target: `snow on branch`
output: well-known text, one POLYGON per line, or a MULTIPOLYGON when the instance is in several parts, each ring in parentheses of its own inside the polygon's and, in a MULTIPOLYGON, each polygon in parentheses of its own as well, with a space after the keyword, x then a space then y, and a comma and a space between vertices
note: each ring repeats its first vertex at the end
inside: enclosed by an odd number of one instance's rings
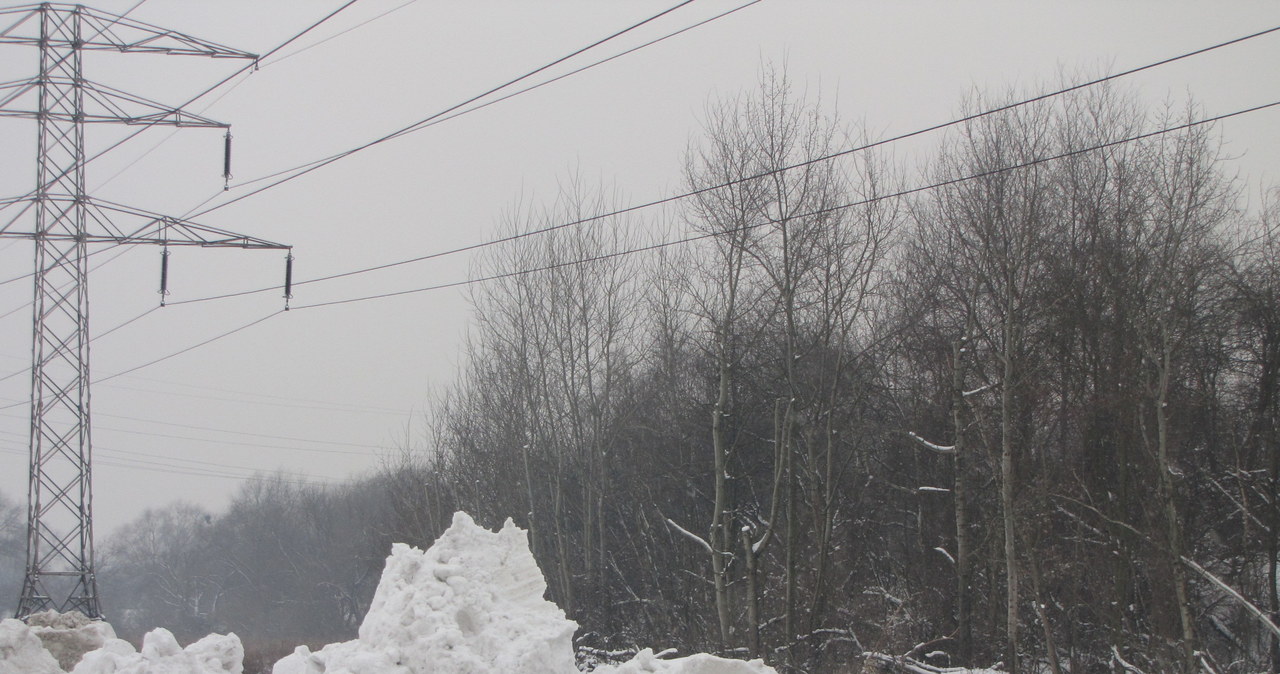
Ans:
POLYGON ((1145 674, 1142 670, 1123 659, 1116 646, 1112 645, 1112 649, 1113 661, 1125 672, 1129 674, 1145 674))
MULTIPOLYGON (((1280 639, 1280 628, 1269 618, 1267 614, 1246 598, 1223 581, 1193 560, 1184 555, 1179 558, 1184 565, 1193 570, 1241 604, 1247 611, 1255 616, 1264 627, 1280 639)), ((1088 508, 1110 523, 1128 530, 1148 542, 1153 542, 1150 538, 1129 524, 1110 519, 1102 515, 1097 509, 1072 499, 1068 499, 1088 508)), ((1119 658, 1118 651, 1114 657, 1119 658)), ((1120 660, 1121 665, 1127 664, 1120 660)))
POLYGON ((1210 572, 1186 556, 1182 556, 1181 559, 1183 563, 1200 574, 1211 583, 1219 588, 1238 601, 1242 606, 1256 617, 1270 631, 1280 638, 1280 628, 1259 608, 1210 572))
POLYGON ((669 518, 664 518, 667 524, 693 541, 710 554, 714 554, 714 550, 706 540, 682 527, 669 518))
POLYGON ((995 384, 987 384, 987 385, 968 391, 962 392, 962 397, 967 398, 982 393, 995 387, 995 384))
POLYGON ((943 547, 939 546, 932 549, 938 552, 946 558, 953 565, 957 564, 955 558, 943 547))
POLYGON ((878 663, 879 667, 910 674, 961 674, 970 671, 963 668, 941 667, 933 666, 907 656, 896 656, 875 652, 865 652, 863 656, 878 663))
POLYGON ((1209 614, 1209 621, 1216 631, 1226 639, 1234 646, 1238 648, 1241 647, 1240 641, 1233 631, 1215 615, 1209 614))
POLYGON ((913 432, 908 431, 908 435, 922 445, 935 452, 945 454, 955 454, 955 445, 943 446, 930 442, 913 432))

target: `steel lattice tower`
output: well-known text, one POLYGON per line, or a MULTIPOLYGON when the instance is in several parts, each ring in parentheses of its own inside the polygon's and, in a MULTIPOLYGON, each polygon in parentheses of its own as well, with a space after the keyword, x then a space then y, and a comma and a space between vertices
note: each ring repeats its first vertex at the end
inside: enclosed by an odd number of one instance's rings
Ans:
POLYGON ((143 244, 288 249, 282 245, 91 198, 85 191, 85 126, 95 123, 229 128, 224 124, 85 80, 82 65, 84 51, 100 50, 247 59, 256 59, 255 55, 79 5, 42 4, 0 9, 0 21, 11 21, 0 33, 0 44, 28 45, 39 49, 39 73, 34 79, 0 84, 0 116, 34 119, 37 124, 37 188, 27 196, 0 200, 0 209, 20 209, 19 215, 0 226, 0 238, 28 238, 35 244, 27 548, 25 578, 16 616, 24 617, 40 610, 79 611, 91 617, 101 617, 94 570, 92 523, 88 259, 91 244, 143 244))

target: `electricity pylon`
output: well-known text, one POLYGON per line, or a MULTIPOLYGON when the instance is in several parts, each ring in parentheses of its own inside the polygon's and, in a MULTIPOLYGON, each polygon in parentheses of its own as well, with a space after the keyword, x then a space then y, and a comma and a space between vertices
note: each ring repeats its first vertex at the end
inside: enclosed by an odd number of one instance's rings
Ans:
POLYGON ((136 52, 256 60, 255 55, 80 5, 43 3, 0 9, 1 44, 26 45, 39 49, 39 74, 32 79, 0 84, 0 116, 37 120, 37 189, 27 196, 0 200, 0 209, 19 209, 18 215, 0 225, 0 238, 31 238, 35 245, 27 545, 25 578, 16 616, 21 618, 42 610, 79 611, 90 617, 101 617, 94 567, 92 521, 88 263, 89 245, 154 244, 164 246, 234 247, 288 250, 287 246, 97 199, 85 194, 85 126, 94 122, 226 129, 230 126, 84 79, 81 59, 86 51, 136 52))

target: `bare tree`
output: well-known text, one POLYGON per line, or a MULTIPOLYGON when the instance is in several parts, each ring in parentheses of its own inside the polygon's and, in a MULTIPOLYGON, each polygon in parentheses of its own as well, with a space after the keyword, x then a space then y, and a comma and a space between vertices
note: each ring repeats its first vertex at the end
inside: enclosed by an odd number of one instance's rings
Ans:
POLYGON ((0 494, 0 616, 9 616, 14 612, 21 592, 25 560, 23 556, 25 541, 25 514, 19 505, 0 494))
POLYGON ((513 210, 503 226, 507 236, 576 221, 587 221, 572 228, 514 240, 482 259, 479 275, 502 277, 476 289, 472 296, 478 323, 469 358, 477 374, 469 383, 479 387, 463 394, 467 404, 484 404, 502 418, 482 419, 465 409, 459 423, 479 423, 490 428, 477 437, 453 436, 461 446, 470 446, 479 437, 490 445, 472 452, 492 457, 491 469, 475 475, 486 494, 508 474, 521 475, 522 505, 500 496, 501 510, 527 518, 536 552, 553 561, 552 588, 570 615, 580 608, 575 596, 578 591, 594 592, 607 569, 611 537, 607 523, 617 437, 630 412, 622 395, 637 355, 639 258, 615 254, 627 250, 634 240, 631 221, 622 216, 594 219, 615 208, 616 196, 574 178, 565 183, 555 203, 545 209, 513 210))
MULTIPOLYGON (((1169 557, 1170 578, 1178 615, 1182 671, 1190 672, 1199 669, 1195 654, 1198 642, 1188 580, 1182 558, 1187 550, 1174 478, 1178 470, 1171 416, 1177 413, 1173 395, 1177 377, 1189 375, 1186 366, 1216 312, 1207 304, 1215 301, 1210 282, 1225 261, 1216 234, 1233 209, 1231 184, 1220 176, 1216 166, 1216 152, 1209 129, 1197 127, 1161 138, 1151 151, 1157 153, 1152 165, 1152 200, 1149 249, 1152 255, 1147 300, 1149 330, 1143 342, 1148 396, 1155 427, 1153 436, 1143 433, 1153 451, 1163 538, 1169 557)), ((1194 118, 1194 111, 1190 107, 1183 118, 1168 114, 1164 121, 1194 118)))
MULTIPOLYGON (((1257 223, 1244 231, 1229 276, 1231 295, 1229 302, 1238 334, 1239 362, 1244 388, 1240 397, 1244 407, 1244 452, 1253 456, 1242 460, 1237 472, 1241 477, 1250 475, 1249 468, 1259 466, 1266 477, 1258 487, 1252 479, 1239 479, 1238 500, 1242 529, 1247 539, 1255 522, 1266 540, 1261 551, 1265 602, 1273 622, 1280 618, 1280 508, 1275 507, 1280 501, 1280 188, 1273 187, 1265 194, 1257 223)), ((1280 670, 1280 640, 1268 635, 1266 640, 1272 671, 1280 670)))
MULTIPOLYGON (((1018 171, 1009 168, 1050 155, 1051 141, 1048 111, 1042 108, 1023 108, 969 122, 950 140, 938 161, 935 177, 943 181, 981 175, 951 184, 935 192, 935 203, 925 211, 931 219, 925 226, 937 233, 929 235, 939 240, 947 272, 954 279, 938 288, 954 294, 942 300, 963 308, 973 322, 977 353, 985 357, 974 362, 997 395, 993 425, 982 437, 993 438, 998 459, 1005 582, 1005 661, 1011 672, 1017 672, 1022 654, 1020 637, 1021 516, 1019 499, 1022 456, 1029 454, 1035 402, 1032 386, 1039 313, 1043 310, 1040 286, 1050 223, 1047 170, 1037 165, 1018 171)), ((980 99, 971 104, 977 108, 987 107, 988 102, 980 99)), ((955 333, 964 334, 962 326, 956 326, 955 333)))
POLYGON ((710 105, 701 142, 691 148, 686 158, 685 181, 695 195, 687 220, 692 228, 708 235, 708 259, 689 281, 691 304, 708 339, 704 347, 715 369, 711 415, 712 513, 707 538, 697 537, 708 553, 723 647, 734 645, 734 599, 729 587, 738 576, 745 581, 746 644, 752 655, 767 655, 761 630, 771 620, 763 614, 761 598, 771 544, 781 540, 781 637, 776 642, 793 665, 800 644, 810 644, 809 658, 822 650, 830 568, 840 507, 837 495, 857 439, 841 434, 857 415, 859 392, 852 379, 866 374, 865 353, 884 262, 897 219, 896 203, 879 199, 892 182, 884 158, 866 152, 850 162, 812 161, 831 154, 841 136, 840 125, 816 104, 796 98, 785 72, 766 67, 756 91, 710 105), (749 428, 740 421, 749 407, 733 394, 750 381, 766 398, 772 425, 764 445, 748 440, 749 428), (757 475, 751 466, 768 466, 757 475))

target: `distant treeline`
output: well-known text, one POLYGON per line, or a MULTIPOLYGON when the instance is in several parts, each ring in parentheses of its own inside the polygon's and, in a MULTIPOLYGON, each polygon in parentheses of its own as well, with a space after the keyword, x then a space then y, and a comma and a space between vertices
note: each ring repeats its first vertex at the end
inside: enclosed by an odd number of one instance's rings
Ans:
MULTIPOLYGON (((949 665, 1002 666, 1009 671, 1110 671, 1121 664, 1144 671, 1270 671, 1280 660, 1268 618, 1276 620, 1280 513, 1280 204, 1246 199, 1212 125, 1196 125, 1196 106, 1148 109, 1122 88, 1098 86, 971 120, 948 130, 923 169, 896 164, 892 146, 813 162, 866 140, 792 91, 784 74, 766 70, 758 90, 711 103, 683 167, 684 187, 697 194, 657 213, 618 213, 618 195, 570 179, 554 204, 509 212, 498 236, 548 230, 488 248, 477 258, 471 295, 474 314, 463 369, 433 411, 431 434, 377 474, 341 487, 313 487, 280 478, 247 482, 227 512, 213 515, 185 505, 148 514, 104 546, 101 596, 122 629, 162 624, 188 635, 230 629, 244 636, 318 642, 351 637, 370 599, 391 540, 428 545, 460 508, 490 527, 510 517, 527 530, 555 601, 582 626, 579 645, 610 649, 646 644, 765 658, 783 671, 859 672, 866 651, 949 665)), ((999 107, 1017 98, 974 95, 961 115, 999 107)))

